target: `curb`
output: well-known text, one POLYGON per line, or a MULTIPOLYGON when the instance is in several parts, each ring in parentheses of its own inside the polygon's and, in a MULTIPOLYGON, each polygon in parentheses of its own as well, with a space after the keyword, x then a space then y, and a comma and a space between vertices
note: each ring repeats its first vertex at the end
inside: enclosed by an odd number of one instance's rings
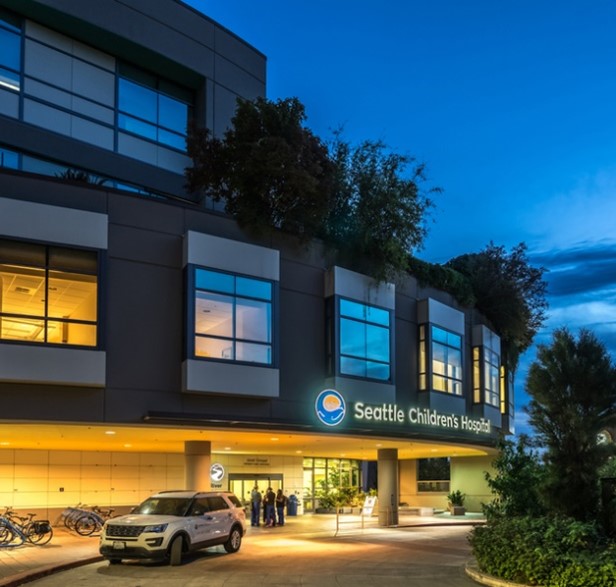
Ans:
MULTIPOLYGON (((492 587, 528 587, 528 586, 507 580, 494 577, 486 574, 480 571, 475 561, 468 561, 465 566, 465 572, 470 578, 478 583, 492 587)), ((534 587, 540 587, 539 585, 534 587)))
POLYGON ((4 578, 0 580, 0 587, 15 587, 50 575, 62 571, 97 562, 104 560, 102 556, 98 555, 92 557, 50 565, 27 571, 4 578))

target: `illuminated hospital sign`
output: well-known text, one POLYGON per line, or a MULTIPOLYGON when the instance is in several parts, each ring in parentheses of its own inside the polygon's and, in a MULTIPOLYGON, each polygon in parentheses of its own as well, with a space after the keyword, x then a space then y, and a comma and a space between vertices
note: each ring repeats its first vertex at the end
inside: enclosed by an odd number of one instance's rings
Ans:
POLYGON ((395 404, 384 403, 376 405, 363 402, 354 402, 351 409, 347 409, 346 403, 341 393, 331 389, 325 389, 318 394, 315 404, 315 409, 317 416, 322 423, 328 426, 338 426, 347 416, 358 423, 372 423, 431 427, 477 434, 488 434, 492 432, 491 423, 484 418, 476 419, 467 416, 441 413, 434 409, 413 407, 409 409, 404 409, 395 404))

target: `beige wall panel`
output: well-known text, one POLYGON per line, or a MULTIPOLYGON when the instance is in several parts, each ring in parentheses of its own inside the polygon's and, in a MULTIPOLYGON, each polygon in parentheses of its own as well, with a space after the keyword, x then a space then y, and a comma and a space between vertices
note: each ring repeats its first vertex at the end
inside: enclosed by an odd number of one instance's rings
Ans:
POLYGON ((139 478, 139 470, 137 467, 123 466, 119 466, 111 468, 111 476, 112 482, 123 481, 127 481, 133 483, 139 478))
POLYGON ((94 465, 90 465, 82 467, 81 478, 84 480, 88 479, 93 480, 109 480, 111 477, 111 471, 109 466, 101 465, 100 466, 94 465))
POLYGON ((129 492, 137 490, 138 486, 138 483, 136 479, 123 478, 123 479, 114 478, 111 482, 111 486, 114 493, 125 491, 129 492))
POLYGON ((0 465, 5 464, 13 464, 15 461, 15 451, 13 450, 2 449, 1 451, 0 449, 0 465))
POLYGON ((100 465, 111 466, 111 452, 82 452, 82 465, 100 465))
POLYGON ((140 459, 139 462, 141 467, 150 466, 166 466, 167 455, 160 453, 143 453, 139 455, 140 459))
POLYGON ((28 464, 47 464, 49 461, 49 452, 44 450, 21 450, 16 453, 16 461, 23 465, 28 464))
POLYGON ((77 465, 57 465, 55 466, 50 466, 48 471, 50 478, 59 479, 67 479, 65 480, 74 479, 78 479, 82 476, 82 471, 81 466, 77 465))
POLYGON ((139 454, 135 453, 112 453, 111 458, 111 464, 114 466, 127 466, 134 467, 139 466, 139 454))
POLYGON ((69 492, 72 493, 78 493, 82 487, 80 478, 76 476, 72 476, 70 477, 67 476, 59 478, 52 478, 51 476, 48 482, 48 487, 50 492, 56 492, 61 494, 69 492), (59 488, 63 488, 64 490, 62 493, 59 488))
POLYGON ((14 478, 18 481, 22 479, 47 479, 49 475, 49 471, 47 465, 42 466, 40 465, 23 465, 19 464, 14 466, 14 478))
POLYGON ((81 466, 82 452, 78 451, 51 451, 49 454, 49 461, 50 465, 70 465, 81 466))

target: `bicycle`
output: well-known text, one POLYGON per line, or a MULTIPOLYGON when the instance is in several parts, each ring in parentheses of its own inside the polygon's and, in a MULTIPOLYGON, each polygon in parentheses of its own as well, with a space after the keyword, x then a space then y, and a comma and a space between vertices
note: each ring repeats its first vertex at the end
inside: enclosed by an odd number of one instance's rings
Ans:
POLYGON ((100 532, 106 520, 110 517, 114 510, 113 509, 103 510, 95 506, 90 511, 81 509, 65 519, 65 524, 68 520, 68 527, 83 536, 89 536, 96 532, 100 532))
POLYGON ((10 513, 14 519, 4 515, 0 516, 0 547, 15 547, 20 546, 27 542, 39 546, 46 544, 50 541, 53 536, 53 530, 48 520, 40 520, 36 521, 32 519, 35 514, 30 514, 25 518, 18 516, 12 511, 7 509, 7 513, 10 513), (23 526, 15 520, 16 519, 22 520, 23 526))

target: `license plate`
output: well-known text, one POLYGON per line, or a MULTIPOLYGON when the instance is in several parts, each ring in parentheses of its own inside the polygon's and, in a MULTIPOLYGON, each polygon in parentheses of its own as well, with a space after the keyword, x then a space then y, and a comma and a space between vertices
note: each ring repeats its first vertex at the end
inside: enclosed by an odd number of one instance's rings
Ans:
POLYGON ((124 550, 126 547, 126 543, 124 542, 118 541, 114 541, 113 544, 113 549, 116 550, 124 550))

